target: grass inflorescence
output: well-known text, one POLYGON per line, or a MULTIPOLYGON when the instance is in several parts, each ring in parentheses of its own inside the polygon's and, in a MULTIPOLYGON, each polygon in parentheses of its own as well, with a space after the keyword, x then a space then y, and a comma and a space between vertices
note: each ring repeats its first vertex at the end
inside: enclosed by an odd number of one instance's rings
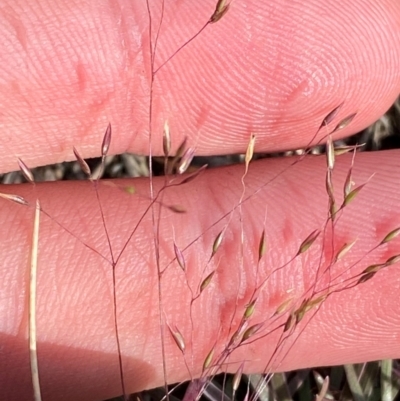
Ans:
MULTIPOLYGON (((400 233, 400 227, 392 227, 364 256, 338 273, 335 267, 344 261, 358 243, 358 237, 337 243, 334 236, 340 221, 346 218, 348 207, 355 202, 369 182, 354 183, 353 171, 357 152, 364 144, 335 146, 333 135, 351 124, 357 116, 356 111, 338 118, 345 103, 339 104, 323 118, 307 149, 273 178, 278 178, 295 165, 305 160, 313 151, 311 144, 321 132, 325 141, 326 172, 325 185, 327 209, 326 218, 303 238, 298 238, 297 247, 289 258, 277 266, 265 267, 270 248, 268 234, 268 208, 260 219, 259 236, 253 251, 253 259, 249 260, 245 206, 254 200, 272 181, 261 183, 255 191, 247 183, 257 148, 257 137, 251 134, 246 153, 242 156, 243 173, 240 179, 241 191, 234 205, 190 242, 181 245, 174 239, 170 245, 172 255, 167 264, 161 250, 162 232, 160 228, 164 213, 189 214, 184 205, 168 204, 164 194, 185 185, 194 184, 207 168, 205 164, 193 167, 196 149, 184 140, 173 154, 174 137, 166 120, 163 126, 162 148, 164 155, 160 164, 164 178, 161 187, 154 184, 156 158, 152 156, 153 124, 153 85, 161 68, 168 68, 168 62, 185 47, 190 45, 203 31, 224 20, 234 5, 224 0, 218 0, 213 12, 200 30, 157 68, 155 63, 164 7, 163 1, 160 21, 153 34, 151 7, 148 2, 149 32, 149 51, 151 58, 151 77, 149 111, 149 150, 148 165, 143 168, 143 159, 134 159, 149 178, 149 194, 146 199, 148 205, 135 227, 131 228, 121 249, 115 250, 103 208, 100 185, 107 168, 109 150, 112 142, 112 126, 107 125, 101 146, 101 156, 95 172, 80 153, 78 144, 72 150, 78 165, 93 189, 108 249, 97 250, 80 238, 79 233, 73 232, 42 206, 38 197, 32 202, 17 194, 0 193, 1 198, 33 209, 30 294, 30 352, 34 400, 41 400, 39 376, 40 365, 36 347, 36 331, 45 330, 36 326, 36 281, 40 218, 41 214, 55 222, 58 227, 84 245, 87 251, 99 255, 112 271, 113 311, 121 396, 128 399, 123 343, 120 332, 120 316, 118 292, 118 267, 126 250, 131 246, 145 217, 150 216, 152 225, 151 239, 157 278, 159 337, 164 380, 163 390, 144 391, 135 395, 139 399, 172 399, 196 400, 202 397, 214 400, 290 400, 295 399, 308 400, 347 399, 368 400, 381 399, 385 401, 394 400, 400 388, 398 361, 385 361, 331 368, 308 369, 291 373, 276 373, 302 334, 330 296, 346 291, 350 291, 372 279, 386 269, 399 262, 400 254, 395 253, 368 266, 363 266, 363 260, 395 239, 400 233), (238 271, 244 271, 248 263, 255 261, 254 284, 245 301, 239 296, 239 287, 225 327, 221 327, 215 337, 208 340, 210 347, 205 350, 201 369, 193 367, 197 329, 203 322, 196 321, 196 307, 203 297, 214 297, 217 290, 216 282, 227 257, 227 239, 235 238, 239 250, 238 271), (314 269, 313 281, 299 293, 291 292, 267 315, 262 312, 268 287, 275 277, 303 258, 316 248, 321 255, 320 262, 314 269), (186 317, 190 324, 189 337, 165 310, 164 276, 177 266, 189 295, 188 304, 182 307, 188 312, 186 317), (236 361, 234 357, 239 350, 270 337, 276 338, 275 348, 259 374, 246 374, 247 360, 236 361), (170 386, 167 356, 172 341, 176 347, 191 379, 189 383, 170 386), (189 260, 193 259, 189 253, 197 243, 205 238, 209 239, 208 258, 198 270, 198 276, 193 277, 189 260), (352 153, 347 175, 340 189, 334 187, 336 158, 345 153, 352 153), (324 261, 322 255, 329 247, 331 256, 324 261), (231 374, 222 373, 229 370, 235 372, 231 374)), ((35 174, 19 159, 18 164, 25 180, 35 186, 35 174)), ((135 194, 134 185, 124 188, 128 196, 135 194)))

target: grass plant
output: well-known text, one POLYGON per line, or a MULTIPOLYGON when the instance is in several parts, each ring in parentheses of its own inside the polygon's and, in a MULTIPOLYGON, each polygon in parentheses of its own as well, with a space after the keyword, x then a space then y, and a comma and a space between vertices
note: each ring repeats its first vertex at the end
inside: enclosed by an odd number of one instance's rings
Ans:
MULTIPOLYGON (((220 273, 226 254, 223 250, 229 237, 238 239, 239 256, 236 260, 241 272, 248 263, 246 216, 242 207, 255 200, 273 181, 260 183, 256 191, 249 187, 248 178, 257 149, 257 136, 250 135, 247 151, 243 156, 243 173, 240 180, 241 194, 229 211, 186 244, 170 243, 172 257, 166 265, 160 250, 163 239, 160 226, 164 213, 185 214, 185 205, 169 204, 165 194, 185 185, 193 185, 206 169, 206 165, 191 168, 196 149, 188 145, 186 140, 177 146, 167 120, 163 127, 163 185, 157 186, 154 182, 154 164, 156 159, 152 153, 153 131, 161 127, 154 127, 153 114, 153 85, 161 68, 168 68, 168 62, 185 47, 190 45, 205 29, 211 29, 213 24, 219 23, 234 5, 224 0, 219 0, 213 13, 201 29, 174 52, 164 63, 156 67, 157 47, 165 5, 162 1, 161 20, 157 27, 153 27, 151 8, 148 1, 149 34, 149 52, 151 59, 151 77, 149 111, 148 207, 128 234, 122 248, 117 251, 114 247, 102 201, 102 178, 107 168, 107 158, 112 140, 111 124, 106 128, 101 147, 101 160, 95 173, 79 151, 79 143, 73 150, 77 162, 93 190, 108 249, 97 250, 58 220, 58 216, 46 210, 37 196, 34 203, 16 194, 0 193, 3 199, 34 210, 32 221, 33 231, 31 257, 29 332, 33 398, 37 401, 41 400, 39 376, 40 360, 36 347, 36 328, 39 332, 45 328, 36 327, 36 275, 38 267, 39 231, 40 216, 50 219, 59 229, 62 234, 71 236, 88 251, 101 257, 103 263, 112 270, 113 315, 122 399, 147 400, 259 400, 263 401, 316 400, 394 400, 400 391, 399 362, 390 360, 338 367, 309 369, 281 374, 278 368, 324 303, 334 294, 353 290, 400 261, 400 253, 363 267, 363 258, 349 265, 343 273, 336 273, 335 266, 343 261, 357 244, 358 239, 354 238, 338 245, 334 239, 341 220, 345 219, 349 205, 354 203, 369 181, 354 183, 353 170, 360 144, 336 146, 332 135, 348 126, 357 116, 356 112, 338 118, 344 103, 338 105, 322 120, 307 149, 279 173, 274 180, 311 155, 313 149, 311 145, 317 137, 325 141, 326 174, 325 181, 327 212, 322 225, 318 225, 305 237, 299 240, 298 247, 287 260, 269 270, 265 270, 265 260, 270 249, 268 238, 268 208, 261 217, 257 245, 253 250, 255 264, 254 287, 245 303, 237 294, 225 336, 210 341, 211 347, 205 352, 201 372, 192 372, 193 356, 197 327, 194 310, 203 297, 212 296, 214 282, 220 273), (150 216, 153 230, 149 235, 153 245, 155 267, 157 271, 159 333, 163 364, 164 388, 139 393, 131 396, 127 393, 124 354, 120 331, 120 315, 118 295, 118 266, 125 252, 134 242, 144 218, 150 216), (314 280, 297 296, 289 296, 266 317, 260 309, 271 279, 304 257, 315 248, 321 253, 321 262, 315 267, 314 280), (186 285, 190 300, 185 306, 191 329, 188 336, 164 311, 164 277, 170 270, 179 269, 181 279, 186 285), (235 352, 270 336, 277 336, 276 348, 260 374, 246 374, 246 360, 234 362, 235 352), (192 380, 185 384, 170 385, 166 353, 166 349, 173 341, 192 380), (189 272, 189 255, 196 243, 205 238, 209 239, 209 258, 201 268, 199 276, 194 278, 189 272), (345 153, 352 153, 347 176, 339 190, 333 186, 336 158, 345 153), (223 373, 234 363, 237 368, 234 374, 223 373), (322 260, 322 254, 331 248, 327 262, 322 260), (233 232, 239 226, 239 232, 233 232)), ((369 256, 396 238, 400 233, 400 227, 392 227, 364 256, 369 256)), ((19 165, 24 179, 34 185, 34 175, 21 160, 19 165)), ((129 196, 134 187, 120 187, 129 196)))

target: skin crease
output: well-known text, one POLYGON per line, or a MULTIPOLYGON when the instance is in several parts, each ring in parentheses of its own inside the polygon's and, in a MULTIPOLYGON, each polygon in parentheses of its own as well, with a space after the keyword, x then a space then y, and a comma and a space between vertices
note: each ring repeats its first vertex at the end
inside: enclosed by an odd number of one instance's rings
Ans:
MULTIPOLYGON (((333 125, 357 110, 356 119, 337 136, 346 136, 368 125, 388 108, 400 90, 400 7, 397 1, 345 2, 255 2, 243 2, 235 1, 225 18, 205 31, 157 73, 154 85, 151 146, 155 154, 161 152, 161 128, 168 117, 175 148, 185 134, 200 154, 245 151, 251 131, 257 134, 256 151, 306 146, 325 117, 336 105, 345 102, 333 125)), ((111 121, 114 134, 110 153, 129 151, 148 153, 149 94, 148 17, 144 2, 117 1, 106 5, 95 2, 37 2, 27 1, 4 3, 0 10, 1 51, 0 120, 2 131, 0 171, 15 170, 17 156, 31 166, 71 159, 74 144, 85 158, 98 155, 105 126, 111 121)), ((229 214, 241 198, 243 166, 210 171, 188 184, 165 192, 162 204, 182 204, 189 212, 179 215, 163 208, 160 226, 160 264, 166 267, 173 258, 173 240, 182 248, 199 238, 185 253, 189 282, 195 289, 200 277, 216 268, 215 279, 192 307, 193 328, 189 318, 191 294, 176 261, 163 275, 163 312, 169 324, 182 332, 188 345, 186 360, 194 377, 199 375, 205 357, 218 337, 218 347, 230 337, 255 285, 258 240, 265 227, 269 248, 258 274, 268 274, 270 266, 279 267, 292 258, 302 241, 314 230, 323 228, 327 210, 324 158, 310 158, 288 168, 292 160, 253 163, 246 181, 248 198, 241 210, 246 243, 241 264, 239 209, 229 214), (226 226, 226 238, 211 263, 207 263, 215 236, 226 226), (192 331, 194 347, 189 346, 192 331)), ((27 185, 3 187, 2 192, 15 193, 33 202, 38 195, 44 208, 57 222, 42 214, 38 287, 38 347, 43 399, 100 400, 121 394, 112 314, 111 265, 91 249, 97 249, 109 260, 106 238, 94 192, 89 183, 51 183, 33 188, 27 185)), ((326 247, 322 250, 320 238, 308 252, 272 275, 257 304, 254 322, 265 321, 291 293, 297 300, 315 280, 319 265, 326 266, 331 250, 357 238, 354 249, 332 269, 332 277, 350 278, 367 266, 399 253, 399 239, 366 254, 391 230, 399 226, 399 155, 396 151, 357 155, 354 171, 356 185, 370 181, 343 214, 333 234, 325 232, 326 247)), ((400 280, 393 265, 367 283, 329 297, 302 334, 287 341, 272 367, 287 370, 305 367, 399 357, 400 312, 396 309, 400 280)), ((116 267, 120 330, 128 392, 163 384, 153 228, 147 213, 116 267)), ((27 278, 33 209, 1 200, 0 217, 1 279, 0 286, 1 330, 0 387, 6 400, 32 399, 27 342, 27 278)), ((130 196, 120 189, 128 183, 102 184, 99 191, 114 252, 118 253, 148 205, 148 180, 134 181, 137 195, 130 196)), ((167 3, 156 59, 156 67, 201 28, 216 7, 212 0, 201 6, 178 1, 167 3)), ((226 369, 235 372, 239 362, 246 359, 245 372, 263 371, 280 335, 276 332, 235 353, 226 369)), ((167 331, 165 337, 168 380, 174 382, 190 378, 180 353, 167 331)), ((334 185, 339 199, 352 158, 345 156, 338 159, 334 185)), ((160 12, 152 6, 154 33, 160 12)), ((318 283, 317 290, 329 282, 327 274, 318 283)), ((156 189, 163 185, 162 179, 153 181, 156 189)))

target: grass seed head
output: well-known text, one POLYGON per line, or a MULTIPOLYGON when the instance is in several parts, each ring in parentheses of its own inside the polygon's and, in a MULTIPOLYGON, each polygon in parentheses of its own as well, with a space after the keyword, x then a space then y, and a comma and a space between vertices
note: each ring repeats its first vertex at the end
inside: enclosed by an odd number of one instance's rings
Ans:
POLYGON ((296 322, 296 317, 292 312, 288 317, 284 326, 284 328, 283 332, 289 331, 290 330, 295 326, 296 322))
POLYGON ((249 141, 245 156, 245 174, 247 174, 248 168, 251 161, 253 157, 254 151, 255 142, 256 138, 254 134, 252 134, 249 141))
POLYGON ((200 293, 202 293, 208 286, 210 284, 213 277, 215 273, 215 270, 214 270, 203 280, 200 286, 200 293))
POLYGON ((399 262, 400 262, 400 255, 395 255, 387 259, 387 261, 385 263, 387 266, 395 264, 399 262))
POLYGON ((87 163, 75 147, 73 147, 73 151, 76 159, 83 173, 89 177, 91 177, 91 171, 89 166, 87 163))
POLYGON ((286 312, 289 308, 291 305, 293 301, 293 297, 290 297, 290 298, 281 303, 277 308, 274 314, 274 316, 279 315, 286 312))
POLYGON ((244 332, 241 342, 242 343, 249 339, 253 336, 258 332, 259 332, 262 327, 263 327, 264 323, 259 323, 251 326, 244 332))
POLYGON ((230 5, 226 0, 219 0, 217 3, 215 10, 211 17, 209 21, 209 23, 215 23, 217 22, 228 12, 230 5))
POLYGON ((307 251, 315 241, 319 235, 320 233, 320 231, 318 230, 314 230, 303 242, 300 246, 298 252, 297 251, 297 256, 307 251))
POLYGON ((357 239, 349 243, 345 243, 340 249, 337 253, 335 257, 335 262, 343 258, 350 250, 354 245, 356 243, 357 239))
POLYGON ((330 200, 334 202, 335 198, 334 197, 334 189, 332 179, 332 172, 331 170, 327 170, 326 175, 325 185, 326 191, 330 200))
POLYGON ((238 328, 234 333, 231 338, 229 342, 228 348, 235 346, 241 343, 242 341, 243 335, 245 332, 248 326, 248 320, 247 322, 246 320, 241 322, 238 328))
POLYGON ((18 204, 24 205, 25 206, 29 205, 28 201, 27 201, 21 196, 12 194, 8 194, 0 193, 0 197, 4 199, 9 200, 18 204))
POLYGON ((186 209, 181 205, 170 205, 169 204, 168 209, 175 213, 180 214, 186 213, 186 209))
MULTIPOLYGON (((233 378, 232 384, 233 392, 236 393, 241 382, 244 365, 244 363, 242 362, 238 370, 235 374, 233 378)), ((234 400, 234 397, 233 398, 234 400)))
POLYGON ((185 342, 183 336, 177 327, 175 325, 175 330, 172 330, 171 327, 167 326, 169 327, 169 330, 176 344, 182 353, 184 353, 186 347, 185 346, 185 342))
POLYGON ((338 131, 343 129, 347 127, 353 120, 357 114, 357 112, 351 114, 339 122, 338 124, 331 133, 331 134, 338 131))
POLYGON ((249 319, 253 314, 255 309, 255 304, 257 300, 257 298, 255 298, 247 305, 244 313, 244 317, 245 319, 249 319))
POLYGON ((191 147, 187 149, 186 149, 181 159, 178 164, 177 169, 178 174, 182 174, 187 170, 190 165, 194 157, 195 149, 191 147))
POLYGON ((103 159, 108 153, 111 142, 112 131, 111 124, 109 123, 106 130, 104 135, 102 144, 101 148, 101 152, 103 159))
POLYGON ((354 185, 354 183, 352 179, 352 168, 350 168, 347 175, 344 185, 343 190, 344 198, 346 198, 349 194, 351 192, 352 188, 354 185))
POLYGON ((258 260, 259 262, 264 255, 265 255, 267 246, 266 247, 265 234, 265 230, 263 230, 263 231, 260 238, 258 252, 258 260))
POLYGON ((400 227, 398 228, 397 228, 388 233, 381 242, 380 245, 387 243, 391 241, 395 238, 400 234, 400 227))
POLYGON ((341 107, 343 106, 344 102, 343 102, 336 107, 329 113, 326 116, 323 120, 319 128, 319 130, 325 126, 327 126, 336 116, 341 107))
POLYGON ((374 264, 369 266, 365 269, 363 270, 362 274, 373 273, 375 273, 382 269, 382 268, 386 266, 385 262, 384 264, 374 264))
POLYGON ((370 273, 366 273, 361 276, 357 282, 357 285, 360 284, 364 283, 373 278, 376 273, 377 272, 372 272, 370 273))
POLYGON ((224 234, 224 231, 221 231, 217 236, 215 239, 213 243, 212 250, 211 258, 215 255, 219 248, 222 242, 224 234))
POLYGON ((163 136, 163 148, 164 156, 167 157, 169 156, 171 148, 171 141, 169 125, 168 121, 165 121, 164 125, 163 136))
POLYGON ((175 255, 179 265, 184 272, 186 269, 186 265, 184 257, 182 252, 181 251, 174 242, 174 249, 175 255))
POLYGON ((19 158, 18 159, 18 164, 21 171, 23 175, 28 182, 32 184, 34 183, 34 177, 31 171, 25 163, 19 158))
POLYGON ((213 360, 215 349, 215 345, 209 352, 206 357, 204 361, 202 370, 203 372, 207 370, 210 366, 213 360))
POLYGON ((354 199, 366 184, 364 183, 354 189, 348 193, 343 202, 343 207, 348 205, 348 204, 354 200, 354 199))
POLYGON ((329 170, 333 170, 334 169, 335 159, 335 155, 333 142, 332 137, 333 136, 329 135, 328 140, 326 146, 326 152, 327 166, 329 170))

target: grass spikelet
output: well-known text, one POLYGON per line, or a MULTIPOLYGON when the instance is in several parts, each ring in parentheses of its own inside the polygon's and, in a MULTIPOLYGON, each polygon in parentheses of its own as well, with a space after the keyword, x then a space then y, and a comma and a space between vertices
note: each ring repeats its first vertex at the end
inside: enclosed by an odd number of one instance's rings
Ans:
POLYGON ((388 266, 395 264, 399 262, 400 262, 400 255, 395 255, 387 259, 388 260, 384 263, 388 266))
POLYGON ((37 353, 36 310, 37 277, 38 249, 40 214, 40 206, 38 198, 36 202, 32 240, 31 260, 30 271, 29 298, 29 343, 30 357, 31 373, 34 397, 35 401, 41 401, 41 393, 39 377, 39 373, 37 353))
POLYGON ((183 336, 177 327, 175 325, 175 330, 171 330, 173 329, 169 326, 168 327, 170 332, 176 344, 182 353, 184 354, 186 346, 185 347, 185 342, 183 336))
POLYGON ((183 254, 179 248, 177 246, 175 242, 174 243, 174 249, 175 255, 179 265, 184 272, 186 269, 186 265, 185 260, 183 254))
POLYGON ((169 204, 168 209, 175 213, 180 214, 186 213, 186 209, 181 205, 170 205, 169 204))
POLYGON ((247 175, 249 164, 251 161, 253 157, 254 153, 255 142, 256 138, 254 134, 252 134, 249 141, 245 156, 245 175, 247 175))
POLYGON ((371 273, 375 273, 379 271, 381 269, 386 266, 385 262, 384 264, 374 264, 369 266, 365 269, 363 271, 361 274, 371 273))
POLYGON ((389 242, 396 238, 400 233, 400 227, 393 230, 386 235, 379 245, 381 245, 389 242))
POLYGON ((187 170, 190 165, 194 157, 195 149, 191 147, 187 149, 186 149, 181 159, 178 164, 177 169, 178 174, 182 174, 187 170))
POLYGON ((343 189, 344 198, 346 198, 349 194, 354 184, 354 183, 352 180, 352 168, 350 168, 345 181, 343 189))
POLYGON ((296 317, 292 312, 288 317, 284 326, 284 328, 283 332, 286 332, 292 329, 296 323, 296 317))
POLYGON ((265 230, 263 230, 260 238, 258 252, 258 259, 259 263, 260 261, 264 255, 265 255, 267 246, 266 247, 265 234, 265 230))
POLYGON ((256 298, 250 302, 246 307, 244 314, 244 319, 248 319, 253 315, 255 308, 255 304, 257 300, 257 298, 256 298))
POLYGON ((202 372, 206 371, 211 365, 212 362, 214 357, 215 347, 215 345, 209 352, 206 357, 203 363, 202 372))
POLYGON ((232 396, 233 401, 235 399, 235 395, 241 382, 244 365, 243 361, 235 374, 232 381, 233 397, 232 396))
POLYGON ((242 341, 243 335, 246 330, 248 326, 248 321, 242 321, 239 326, 237 330, 235 331, 230 340, 228 346, 228 348, 234 347, 241 343, 242 341))
POLYGON ((357 239, 349 243, 345 243, 340 249, 337 253, 334 260, 336 262, 343 258, 351 249, 355 244, 357 241, 357 239))
POLYGON ((357 112, 356 112, 352 114, 351 114, 340 121, 331 133, 331 134, 338 131, 343 129, 347 127, 353 120, 357 114, 357 112))
POLYGON ((293 301, 293 297, 290 297, 279 305, 276 310, 273 316, 279 315, 284 313, 288 310, 291 305, 293 301))
POLYGON ((25 163, 19 158, 18 159, 18 164, 21 171, 23 175, 28 182, 32 184, 34 183, 34 177, 31 171, 25 163))
POLYGON ((216 7, 214 12, 210 18, 209 23, 215 23, 217 22, 228 12, 230 5, 226 0, 219 0, 217 3, 216 7))
POLYGON ((202 293, 208 286, 210 284, 213 277, 215 273, 215 270, 214 270, 204 279, 200 285, 200 293, 202 293))
POLYGON ((217 236, 213 243, 212 250, 211 258, 210 259, 215 255, 219 248, 221 244, 223 239, 224 231, 221 231, 217 236))
POLYGON ((112 130, 110 122, 107 127, 106 131, 104 135, 101 148, 101 152, 102 158, 105 158, 107 156, 111 142, 112 130))
POLYGON ((87 163, 74 146, 73 148, 73 152, 78 163, 81 169, 84 173, 86 175, 90 178, 91 176, 91 171, 89 166, 87 163))
POLYGON ((302 243, 300 246, 298 251, 296 255, 297 256, 307 251, 315 241, 319 235, 320 233, 320 231, 318 230, 314 230, 302 243))
POLYGON ((357 285, 360 284, 364 283, 373 278, 376 273, 377 272, 370 272, 372 273, 367 273, 362 275, 357 282, 357 285))
POLYGON ((258 332, 260 331, 260 330, 264 325, 264 323, 259 323, 251 326, 246 330, 245 331, 242 338, 241 343, 249 339, 253 336, 258 332))
POLYGON ((164 156, 167 158, 169 156, 171 148, 171 141, 169 125, 168 121, 165 121, 164 125, 163 134, 163 150, 164 156))
POLYGON ((356 149, 364 147, 367 144, 365 143, 361 143, 363 144, 348 146, 341 146, 335 147, 335 155, 338 156, 348 153, 352 151, 355 151, 356 149))
POLYGON ((333 136, 329 135, 328 140, 326 144, 326 154, 327 166, 329 170, 333 170, 334 169, 335 159, 335 155, 333 142, 332 137, 333 136))
POLYGON ((29 205, 29 202, 25 200, 22 196, 12 194, 8 194, 0 193, 0 197, 2 198, 13 202, 19 204, 26 206, 29 205))
POLYGON ((343 207, 344 207, 351 203, 362 189, 366 184, 364 183, 349 192, 347 196, 345 198, 343 202, 343 207))
POLYGON ((332 181, 332 171, 330 170, 329 169, 326 173, 326 178, 325 183, 326 191, 331 202, 333 202, 335 201, 334 194, 334 189, 332 181))
POLYGON ((96 178, 97 180, 100 179, 103 174, 105 166, 105 160, 108 153, 111 142, 112 132, 111 124, 109 123, 105 132, 102 143, 101 148, 101 165, 96 178))
POLYGON ((318 131, 325 126, 326 126, 331 122, 333 121, 341 107, 343 106, 344 102, 343 102, 336 107, 329 113, 326 116, 323 120, 318 130, 318 131))

